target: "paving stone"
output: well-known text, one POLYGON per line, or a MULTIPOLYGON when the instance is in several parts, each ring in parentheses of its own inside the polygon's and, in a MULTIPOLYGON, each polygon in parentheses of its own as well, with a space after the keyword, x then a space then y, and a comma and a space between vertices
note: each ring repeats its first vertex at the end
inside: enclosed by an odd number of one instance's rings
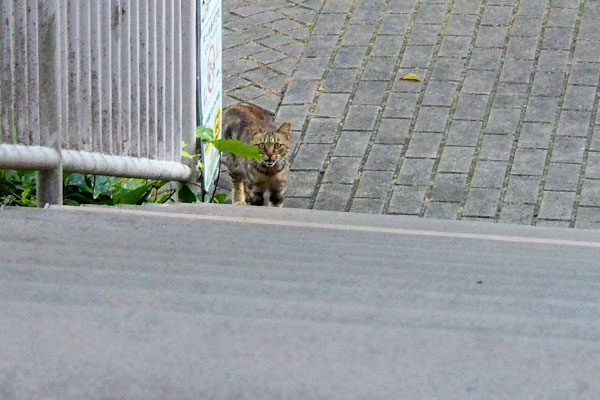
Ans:
POLYGON ((414 129, 415 131, 438 132, 444 132, 445 130, 450 110, 446 107, 430 107, 422 106, 419 111, 414 129))
POLYGON ((463 200, 465 192, 467 175, 465 174, 459 174, 439 173, 436 175, 431 195, 431 201, 442 201, 459 202, 463 200))
POLYGON ((306 132, 304 139, 304 143, 333 143, 337 130, 340 125, 340 118, 312 118, 309 123, 306 132))
POLYGON ((562 191, 576 191, 581 170, 581 165, 577 164, 573 164, 551 163, 549 167, 544 188, 545 190, 562 191))
POLYGON ((286 78, 282 76, 277 76, 267 81, 260 83, 260 86, 273 92, 280 93, 282 93, 285 86, 287 82, 286 78))
POLYGON ((338 39, 338 35, 321 35, 313 34, 309 40, 307 44, 304 56, 307 57, 316 57, 322 54, 330 54, 336 46, 338 39))
POLYGON ((403 35, 406 31, 409 25, 411 17, 409 14, 387 14, 383 16, 383 17, 379 27, 378 34, 388 34, 403 35))
POLYGON ((512 37, 509 41, 505 57, 508 59, 527 59, 531 60, 535 59, 538 42, 537 37, 512 37))
POLYGON ((561 73, 566 73, 568 69, 569 57, 569 50, 541 50, 539 54, 538 62, 537 67, 538 71, 545 71, 561 73))
POLYGON ((446 142, 447 145, 458 146, 476 146, 478 142, 482 125, 482 123, 478 121, 470 121, 454 120, 451 125, 446 142))
POLYGON ((319 170, 321 169, 330 150, 331 146, 328 144, 305 144, 307 143, 301 145, 298 152, 294 158, 292 166, 292 170, 319 170))
POLYGON ((304 45, 300 43, 295 42, 286 45, 280 46, 279 49, 288 56, 300 58, 303 54, 305 49, 304 45))
POLYGON ((475 44, 476 47, 481 47, 502 48, 504 45, 505 39, 507 32, 507 27, 485 26, 481 26, 479 30, 475 44))
POLYGON ((442 40, 442 42, 438 52, 438 56, 445 56, 466 57, 470 49, 471 41, 471 36, 445 36, 442 40))
POLYGON ((288 197, 286 194, 286 197, 283 202, 283 207, 288 208, 308 209, 310 208, 310 204, 313 200, 309 197, 288 197))
POLYGON ((496 73, 492 71, 482 71, 474 70, 468 72, 463 83, 462 91, 465 93, 478 94, 490 94, 492 90, 494 83, 496 73))
POLYGON ((535 210, 535 206, 526 204, 507 204, 502 207, 500 214, 499 222, 506 223, 522 224, 529 225, 532 223, 535 210))
POLYGON ((309 105, 283 105, 279 107, 277 116, 276 120, 285 122, 286 121, 291 123, 293 129, 301 129, 308 114, 309 105))
POLYGON ((361 81, 354 95, 353 100, 353 104, 357 104, 378 105, 382 102, 388 82, 382 81, 361 81))
POLYGON ((488 135, 490 134, 484 136, 479 156, 483 160, 490 160, 505 161, 509 160, 511 154, 514 137, 509 135, 488 135))
POLYGON ((452 12, 458 14, 479 14, 479 9, 483 1, 484 0, 455 0, 453 5, 452 12))
POLYGON ((353 13, 350 20, 350 24, 376 24, 379 18, 379 14, 370 9, 366 8, 357 8, 353 13))
POLYGON ((416 45, 412 46, 407 46, 403 54, 401 63, 401 67, 405 68, 418 67, 427 67, 430 63, 433 56, 434 46, 425 46, 421 45, 419 46, 416 45))
POLYGON ((408 93, 391 92, 386 103, 383 115, 385 117, 399 118, 403 117, 410 118, 416 108, 417 98, 418 100, 418 94, 408 93))
POLYGON ((570 220, 573 210, 576 194, 573 192, 555 192, 545 191, 543 194, 538 218, 542 219, 561 220, 570 220))
POLYGON ((343 37, 342 44, 344 46, 369 45, 373 35, 375 26, 371 25, 350 25, 346 30, 343 37))
POLYGON ((508 167, 508 163, 503 161, 487 161, 481 160, 476 164, 470 187, 477 188, 502 188, 504 181, 506 171, 508 167))
POLYGON ((532 148, 545 149, 549 148, 552 132, 552 124, 544 123, 534 123, 524 122, 521 131, 519 138, 518 147, 525 148, 532 148))
POLYGON ((351 205, 350 212, 362 213, 379 214, 381 211, 383 204, 383 199, 377 198, 354 198, 351 205))
POLYGON ((532 95, 537 96, 551 96, 558 97, 562 94, 564 83, 564 74, 560 73, 550 72, 539 72, 535 74, 534 81, 532 89, 532 95))
POLYGON ((485 10, 481 21, 482 25, 508 25, 512 16, 513 8, 512 6, 488 6, 485 10))
POLYGON ((547 154, 546 150, 540 149, 536 149, 518 148, 515 155, 511 171, 513 174, 526 175, 542 175, 543 173, 547 154))
MULTIPOLYGON (((297 66, 297 60, 293 58, 287 58, 280 61, 269 64, 269 68, 281 74, 290 75, 294 72, 297 66)), ((314 78, 318 79, 319 77, 308 76, 307 79, 314 79, 314 78)), ((297 78, 301 78, 301 76, 297 76, 297 78)))
POLYGON ((587 137, 591 116, 591 111, 579 111, 563 110, 561 113, 557 129, 557 135, 562 136, 570 136, 587 137))
POLYGON ((390 171, 394 171, 403 150, 404 146, 400 145, 380 144, 373 144, 370 151, 367 161, 364 167, 365 170, 390 171))
POLYGON ((428 218, 451 219, 457 219, 459 213, 460 207, 460 203, 442 202, 438 202, 434 201, 429 203, 426 208, 424 216, 428 218))
POLYGON ((312 103, 314 97, 317 92, 317 88, 319 84, 319 81, 313 80, 292 80, 289 84, 284 97, 281 104, 301 104, 312 103))
POLYGON ((503 67, 500 77, 500 82, 516 82, 529 83, 532 69, 533 69, 533 61, 529 60, 506 60, 503 67))
POLYGON ((422 4, 419 8, 418 13, 416 17, 416 22, 419 23, 438 24, 442 23, 445 17, 447 10, 447 6, 444 4, 422 4))
POLYGON ((339 49, 335 59, 333 63, 333 68, 360 68, 363 62, 363 60, 367 51, 367 46, 344 46, 339 49))
POLYGON ((472 188, 468 193, 467 198, 463 212, 463 215, 467 216, 490 217, 495 217, 501 192, 501 190, 499 189, 472 188))
POLYGON ((271 93, 266 93, 252 100, 252 103, 274 114, 281 100, 279 96, 271 93))
POLYGON ((415 132, 409 142, 406 154, 407 157, 413 157, 434 158, 436 157, 444 135, 440 133, 424 132, 415 132))
POLYGON ((286 197, 310 197, 312 196, 319 177, 319 171, 298 171, 292 170, 289 175, 286 193, 286 197))
POLYGON ((560 221, 558 220, 552 220, 538 219, 535 224, 536 226, 540 226, 556 228, 569 228, 571 223, 567 220, 560 221))
POLYGON ((600 229, 600 207, 579 207, 577 211, 576 221, 575 224, 575 228, 582 229, 600 229))
POLYGON ((554 147, 552 152, 551 161, 553 162, 576 163, 580 163, 583 161, 583 157, 585 145, 585 138, 573 137, 557 137, 555 140, 554 147))
POLYGON ((320 187, 313 207, 314 209, 336 211, 344 211, 349 200, 352 188, 352 185, 334 184, 324 184, 320 187))
POLYGON ((549 27, 545 29, 544 36, 542 42, 542 49, 556 49, 569 50, 571 46, 573 38, 573 28, 568 28, 549 27))
POLYGON ((313 58, 303 58, 298 65, 297 69, 294 74, 294 79, 320 79, 325 71, 327 66, 329 62, 329 58, 325 57, 317 57, 313 58))
POLYGON ((454 82, 440 81, 431 81, 427 86, 422 104, 427 105, 450 106, 452 103, 458 87, 458 83, 454 82))
POLYGON ((390 182, 393 175, 393 171, 363 171, 356 193, 356 197, 384 198, 387 194, 390 182))
POLYGON ((409 80, 402 79, 405 74, 411 73, 421 77, 425 76, 427 70, 420 68, 400 68, 397 75, 396 79, 393 85, 392 90, 394 92, 412 93, 419 94, 422 90, 425 84, 421 81, 409 80))
POLYGON ((588 152, 588 156, 585 171, 585 177, 588 178, 600 179, 600 152, 588 152))
POLYGON ((596 97, 596 87, 580 86, 575 86, 569 85, 567 88, 563 104, 563 108, 567 109, 588 110, 592 110, 594 105, 594 101, 596 97))
POLYGON ((472 53, 469 64, 469 69, 474 70, 484 70, 495 71, 499 65, 502 52, 500 49, 488 48, 475 48, 472 53))
POLYGON ((446 146, 443 150, 438 168, 439 171, 444 172, 450 172, 465 173, 469 172, 475 150, 473 147, 454 147, 446 146))
POLYGON ((486 133, 503 134, 515 134, 519 123, 521 113, 521 109, 509 109, 495 108, 491 110, 486 128, 486 133))
POLYGON ((461 93, 459 95, 454 115, 454 119, 468 120, 479 121, 483 120, 487 112, 487 106, 490 95, 482 95, 461 93))
POLYGON ((344 24, 346 19, 346 15, 342 14, 320 14, 313 28, 313 34, 339 34, 344 24))
POLYGON ((600 62, 600 41, 577 41, 574 59, 577 62, 581 61, 586 62, 592 62, 596 63, 600 62))
POLYGON ((536 205, 538 198, 538 194, 541 181, 541 176, 527 176, 511 175, 508 185, 505 197, 505 201, 512 203, 529 204, 536 205))
POLYGON ((361 157, 364 155, 370 139, 370 133, 361 131, 347 131, 343 130, 336 145, 333 155, 336 156, 361 157))
POLYGON ((233 96, 243 101, 249 101, 262 95, 265 93, 263 89, 253 85, 250 85, 245 87, 231 91, 228 95, 233 96))
POLYGON ((586 179, 583 183, 581 202, 580 204, 584 206, 593 206, 597 207, 600 206, 600 180, 594 180, 586 179))
POLYGON ((556 112, 558 108, 559 98, 557 97, 545 97, 531 96, 528 101, 525 117, 525 121, 538 122, 554 122, 556 116, 556 112))
POLYGON ((348 13, 354 2, 353 0, 339 0, 334 2, 326 2, 322 10, 322 13, 339 13, 344 14, 348 13))
POLYGON ((462 74, 465 64, 465 60, 458 58, 448 58, 440 57, 435 61, 435 65, 430 79, 437 80, 458 81, 462 80, 462 74))
POLYGON ((410 38, 409 39, 409 45, 420 45, 424 46, 428 45, 433 46, 437 43, 442 28, 442 24, 415 24, 412 29, 410 38))
POLYGON ((267 65, 276 61, 278 61, 288 57, 287 55, 281 52, 269 49, 265 51, 251 55, 250 58, 251 58, 263 64, 267 65))
POLYGON ((373 80, 386 81, 386 83, 390 80, 393 74, 393 70, 395 65, 396 59, 395 57, 378 57, 370 56, 362 76, 361 79, 366 80, 373 80))
POLYGON ((600 69, 597 65, 593 64, 583 63, 573 63, 570 68, 571 72, 569 76, 569 84, 576 85, 585 85, 596 86, 598 82, 600 75, 600 69))
POLYGON ((340 93, 341 94, 333 93, 322 93, 320 96, 316 107, 314 113, 315 116, 330 117, 341 117, 344 112, 349 96, 348 94, 340 93))
POLYGON ((520 114, 520 109, 522 108, 524 103, 526 103, 527 99, 527 94, 509 93, 501 93, 497 92, 492 104, 492 108, 510 108, 517 109, 520 114))
POLYGON ((549 13, 547 21, 547 25, 550 27, 567 27, 569 28, 574 27, 578 16, 578 10, 576 9, 556 8, 552 8, 549 13))
POLYGON ((383 118, 380 123, 375 139, 375 143, 388 144, 405 144, 409 134, 409 130, 411 121, 408 119, 399 119, 383 118))
POLYGON ((323 183, 330 183, 353 184, 357 176, 358 171, 362 161, 362 158, 358 157, 332 157, 329 162, 323 178, 323 183))
POLYGON ((430 181, 435 161, 432 159, 410 158, 405 158, 402 163, 398 178, 398 184, 407 185, 413 185, 417 186, 422 185, 428 185, 430 181))
POLYGON ((372 131, 375 125, 376 120, 380 110, 380 107, 367 105, 351 105, 350 107, 344 123, 344 129, 349 130, 357 130, 372 131))
POLYGON ((397 56, 402 46, 404 40, 402 36, 394 35, 377 36, 377 37, 373 46, 370 53, 371 56, 397 56))
POLYGON ((531 15, 518 15, 515 17, 512 25, 511 34, 515 36, 539 36, 542 28, 542 20, 539 15, 539 10, 531 15))
MULTIPOLYGON (((465 35, 470 37, 473 33, 475 29, 477 21, 477 15, 452 14, 449 19, 445 33, 447 35, 465 35)), ((453 12, 455 12, 456 6, 453 12)))
POLYGON ((350 93, 354 87, 355 79, 356 75, 358 74, 358 70, 346 69, 330 69, 326 79, 323 86, 323 91, 331 93, 350 93))
POLYGON ((411 186, 395 186, 387 212, 391 214, 419 215, 421 210, 423 201, 425 197, 427 189, 426 188, 411 186))

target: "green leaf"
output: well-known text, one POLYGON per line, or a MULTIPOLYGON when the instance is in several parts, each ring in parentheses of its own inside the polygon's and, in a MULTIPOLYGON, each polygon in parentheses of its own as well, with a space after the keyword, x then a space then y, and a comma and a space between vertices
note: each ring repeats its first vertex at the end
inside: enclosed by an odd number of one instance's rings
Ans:
POLYGON ((84 175, 77 173, 72 173, 66 178, 65 185, 68 186, 73 186, 78 188, 80 192, 89 193, 93 193, 92 189, 87 183, 84 175))
POLYGON ((214 139, 214 134, 213 129, 202 126, 197 126, 196 133, 196 137, 201 139, 204 142, 212 142, 214 139))
POLYGON ((219 194, 217 194, 213 197, 212 201, 213 203, 224 204, 226 200, 227 196, 227 194, 223 193, 219 194))
POLYGON ((196 195, 189 186, 189 185, 184 183, 178 192, 179 199, 184 203, 194 203, 198 202, 198 198, 196 195))
POLYGON ((226 151, 231 153, 237 155, 254 159, 258 160, 262 160, 263 158, 260 154, 259 150, 254 146, 248 145, 240 141, 231 139, 221 139, 211 142, 219 151, 226 151))
POLYGON ((152 189, 151 185, 142 185, 137 188, 133 190, 117 194, 114 195, 112 199, 114 204, 141 204, 147 196, 151 189, 152 189))
POLYGON ((80 204, 74 200, 70 199, 64 199, 63 204, 66 205, 73 206, 77 206, 80 204))

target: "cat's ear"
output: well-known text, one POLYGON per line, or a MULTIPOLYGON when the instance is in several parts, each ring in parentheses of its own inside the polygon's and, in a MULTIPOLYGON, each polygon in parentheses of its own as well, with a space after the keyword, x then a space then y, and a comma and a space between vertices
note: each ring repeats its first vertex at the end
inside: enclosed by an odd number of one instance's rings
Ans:
POLYGON ((281 133, 283 133, 289 136, 291 131, 291 125, 289 122, 285 122, 279 127, 277 131, 281 133))

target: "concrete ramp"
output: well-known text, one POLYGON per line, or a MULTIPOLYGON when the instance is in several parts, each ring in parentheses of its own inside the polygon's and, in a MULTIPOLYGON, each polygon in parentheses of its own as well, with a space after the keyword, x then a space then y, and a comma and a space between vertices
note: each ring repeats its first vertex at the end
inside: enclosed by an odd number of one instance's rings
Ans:
POLYGON ((600 232, 286 209, 201 205, 112 209, 96 207, 0 210, 0 400, 32 399, 444 399, 599 399, 600 387, 600 232))

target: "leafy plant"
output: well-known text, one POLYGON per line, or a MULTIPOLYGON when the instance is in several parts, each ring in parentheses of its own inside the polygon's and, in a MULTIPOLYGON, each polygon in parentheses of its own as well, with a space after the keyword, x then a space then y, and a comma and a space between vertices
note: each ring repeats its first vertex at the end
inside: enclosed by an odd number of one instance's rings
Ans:
MULTIPOLYGON (((172 200, 176 189, 165 188, 169 181, 137 179, 75 173, 65 173, 63 177, 64 188, 63 195, 65 205, 95 204, 99 205, 140 204, 146 202, 162 203, 172 200)), ((0 170, 0 206, 17 206, 36 207, 36 172, 29 170, 0 170)), ((199 126, 196 133, 197 138, 214 146, 220 151, 226 151, 241 156, 261 160, 258 148, 233 139, 214 139, 213 130, 205 127, 199 126)), ((177 193, 180 201, 188 203, 193 203, 201 201, 188 182, 182 184, 177 193)), ((203 168, 200 158, 200 154, 192 154, 182 151, 184 157, 196 160, 196 164, 199 169, 203 168)), ((226 194, 213 194, 212 201, 216 203, 224 203, 226 194)))

